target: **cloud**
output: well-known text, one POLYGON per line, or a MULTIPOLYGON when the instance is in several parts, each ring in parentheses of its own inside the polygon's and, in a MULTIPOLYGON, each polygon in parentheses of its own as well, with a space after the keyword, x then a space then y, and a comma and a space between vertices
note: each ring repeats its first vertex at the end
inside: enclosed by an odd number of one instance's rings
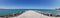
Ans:
POLYGON ((7 6, 0 6, 0 9, 13 9, 17 7, 7 6))
POLYGON ((1 6, 0 5, 0 9, 5 9, 7 7, 1 6))

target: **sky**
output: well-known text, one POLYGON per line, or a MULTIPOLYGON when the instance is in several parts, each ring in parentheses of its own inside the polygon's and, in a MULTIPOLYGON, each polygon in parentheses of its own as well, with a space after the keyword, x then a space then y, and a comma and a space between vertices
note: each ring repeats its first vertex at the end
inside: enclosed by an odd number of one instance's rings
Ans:
POLYGON ((5 9, 49 9, 60 8, 60 0, 0 0, 0 8, 5 9))

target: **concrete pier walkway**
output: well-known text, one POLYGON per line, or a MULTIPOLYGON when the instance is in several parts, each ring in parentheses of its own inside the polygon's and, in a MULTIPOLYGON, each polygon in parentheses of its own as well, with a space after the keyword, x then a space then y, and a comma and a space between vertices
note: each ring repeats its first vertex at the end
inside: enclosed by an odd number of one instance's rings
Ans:
POLYGON ((44 15, 31 10, 30 10, 28 11, 27 11, 24 13, 18 16, 14 17, 9 17, 12 18, 60 18, 60 17, 54 17, 46 16, 44 15))

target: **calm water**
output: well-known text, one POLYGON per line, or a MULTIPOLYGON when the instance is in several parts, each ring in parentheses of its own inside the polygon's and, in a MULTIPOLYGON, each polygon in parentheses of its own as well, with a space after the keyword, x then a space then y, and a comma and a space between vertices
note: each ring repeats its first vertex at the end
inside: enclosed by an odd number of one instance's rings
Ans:
POLYGON ((3 16, 15 13, 19 13, 20 12, 21 14, 22 11, 29 10, 36 10, 44 12, 46 12, 56 15, 57 10, 56 12, 56 10, 48 9, 0 9, 0 16, 3 16))

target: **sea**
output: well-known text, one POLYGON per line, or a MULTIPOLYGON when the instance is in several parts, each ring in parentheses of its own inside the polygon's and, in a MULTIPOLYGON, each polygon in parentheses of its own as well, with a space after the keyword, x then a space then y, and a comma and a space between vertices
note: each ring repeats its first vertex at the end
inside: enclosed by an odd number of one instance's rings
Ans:
POLYGON ((56 13, 60 13, 59 11, 52 9, 0 9, 0 16, 4 16, 9 15, 15 13, 21 13, 27 10, 37 10, 45 13, 47 13, 45 12, 50 13, 54 15, 59 15, 56 13))

